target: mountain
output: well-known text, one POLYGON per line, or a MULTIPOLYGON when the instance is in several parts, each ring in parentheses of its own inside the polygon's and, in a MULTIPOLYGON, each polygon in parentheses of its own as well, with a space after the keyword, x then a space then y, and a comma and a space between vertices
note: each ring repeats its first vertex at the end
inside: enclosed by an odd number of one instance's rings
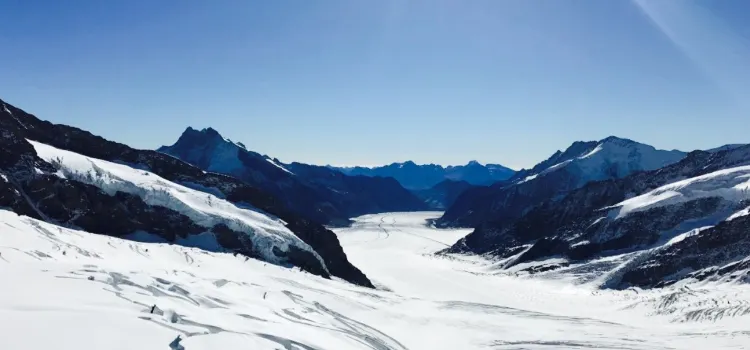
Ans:
POLYGON ((417 196, 430 206, 431 209, 440 210, 444 210, 452 205, 455 201, 462 193, 471 188, 478 187, 465 181, 444 180, 429 189, 423 190, 417 190, 413 191, 417 196))
POLYGON ((60 226, 80 229, 90 232, 124 238, 158 240, 175 244, 198 245, 212 250, 227 251, 285 266, 297 266, 309 272, 325 277, 336 276, 356 284, 373 287, 367 277, 350 263, 333 232, 289 210, 272 195, 232 177, 205 171, 168 155, 151 150, 137 150, 73 127, 43 121, 24 111, 0 100, 0 206, 20 214, 60 226))
POLYGON ((502 260, 502 268, 518 273, 557 273, 574 275, 579 278, 598 280, 602 287, 625 288, 630 286, 655 287, 667 285, 686 278, 735 280, 743 277, 750 264, 750 238, 747 234, 750 220, 750 146, 738 146, 719 151, 694 151, 678 162, 656 170, 639 172, 621 178, 590 182, 557 198, 547 198, 515 219, 484 223, 446 251, 453 252, 489 254, 502 260))
POLYGON ((508 182, 496 183, 491 186, 470 189, 464 192, 436 223, 442 226, 453 226, 476 227, 488 221, 498 222, 513 221, 546 199, 558 197, 589 182, 620 178, 639 171, 652 170, 674 163, 685 157, 685 152, 658 150, 651 146, 616 137, 609 137, 600 141, 582 142, 575 142, 563 152, 558 151, 549 158, 531 169, 518 171, 508 182))
POLYGON ((326 167, 298 163, 284 164, 278 160, 247 150, 243 144, 234 142, 221 136, 216 130, 209 128, 198 130, 188 127, 173 145, 160 147, 157 151, 173 156, 207 171, 230 175, 271 194, 280 200, 288 208, 310 219, 323 224, 336 225, 348 224, 349 218, 371 213, 395 211, 416 211, 428 209, 426 205, 419 199, 393 179, 361 176, 348 176, 326 167))
POLYGON ((335 168, 349 175, 361 175, 373 177, 378 176, 395 178, 402 185, 411 190, 426 190, 446 180, 459 181, 464 181, 470 184, 484 186, 510 178, 516 171, 500 165, 494 164, 483 165, 476 161, 471 161, 465 165, 444 167, 436 164, 418 165, 411 161, 401 163, 394 163, 384 166, 371 168, 363 167, 343 167, 335 168))

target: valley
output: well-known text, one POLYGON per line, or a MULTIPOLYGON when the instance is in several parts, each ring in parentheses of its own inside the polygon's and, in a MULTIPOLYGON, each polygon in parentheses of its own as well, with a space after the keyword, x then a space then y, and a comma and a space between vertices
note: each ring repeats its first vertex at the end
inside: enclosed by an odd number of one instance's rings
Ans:
POLYGON ((493 263, 476 256, 434 254, 468 233, 461 229, 437 229, 426 226, 426 220, 440 216, 438 212, 376 214, 355 218, 353 226, 335 230, 349 259, 371 278, 377 290, 355 286, 339 279, 327 280, 296 269, 273 265, 240 256, 163 243, 142 243, 67 229, 0 210, 4 242, 0 248, 0 278, 9 288, 0 288, 0 320, 4 333, 0 341, 0 349, 163 349, 180 334, 185 349, 321 350, 326 349, 663 349, 739 349, 750 341, 743 324, 749 310, 747 288, 733 284, 699 284, 650 290, 609 291, 554 278, 506 276, 498 272, 493 263))
POLYGON ((750 65, 750 1, 631 0, 571 1, 124 1, 41 1, 3 2, 0 108, 0 350, 663 350, 750 349, 750 143, 747 136, 750 65))

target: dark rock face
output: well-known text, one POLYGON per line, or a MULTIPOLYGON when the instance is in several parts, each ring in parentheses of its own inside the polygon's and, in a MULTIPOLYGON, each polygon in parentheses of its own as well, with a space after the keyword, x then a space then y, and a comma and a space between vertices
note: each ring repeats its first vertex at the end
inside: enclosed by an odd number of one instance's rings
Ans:
MULTIPOLYGON (((366 276, 349 262, 334 234, 320 225, 304 219, 286 208, 270 194, 229 176, 207 172, 168 155, 153 151, 133 149, 125 145, 109 141, 85 131, 65 125, 57 125, 44 121, 0 100, 0 185, 0 206, 31 217, 57 224, 78 227, 90 232, 122 237, 139 230, 159 235, 168 241, 198 233, 211 232, 225 249, 253 257, 257 256, 247 235, 219 225, 211 228, 199 227, 184 215, 163 207, 146 205, 139 197, 117 192, 113 197, 93 186, 53 176, 56 167, 40 159, 26 138, 91 157, 125 164, 150 171, 170 181, 188 184, 218 193, 234 203, 246 203, 287 222, 290 230, 316 250, 326 262, 333 275, 360 285, 373 287, 366 276)), ((284 252, 289 263, 324 277, 329 275, 312 254, 298 251, 284 252)))
POLYGON ((421 199, 430 206, 431 209, 442 210, 451 206, 462 193, 472 188, 477 187, 465 181, 460 181, 446 180, 441 182, 429 189, 425 190, 415 190, 414 193, 421 199))
POLYGON ((285 220, 289 229, 296 233, 298 237, 313 248, 323 259, 331 274, 335 276, 347 276, 346 280, 352 283, 373 288, 374 287, 365 275, 348 261, 346 255, 342 250, 336 234, 322 226, 313 224, 306 219, 297 216, 293 218, 290 217, 285 220))
POLYGON ((750 146, 741 146, 717 152, 694 151, 680 162, 654 171, 636 173, 624 178, 589 183, 558 198, 549 198, 514 219, 503 218, 482 224, 446 252, 467 252, 492 255, 502 258, 509 258, 506 268, 529 261, 540 261, 555 257, 562 257, 573 263, 583 263, 593 258, 626 252, 644 252, 618 275, 607 283, 607 287, 620 288, 632 285, 647 287, 660 286, 687 277, 708 278, 719 274, 710 267, 731 264, 750 255, 750 248, 742 232, 747 233, 747 217, 742 217, 726 222, 722 222, 727 216, 749 206, 750 203, 736 203, 717 197, 707 197, 633 213, 621 218, 616 217, 617 209, 601 209, 667 184, 728 168, 750 164, 750 146), (715 225, 677 243, 665 245, 674 236, 699 227, 715 225))
POLYGON ((668 285, 684 278, 694 278, 701 280, 730 276, 730 279, 747 279, 747 270, 750 266, 747 258, 750 254, 750 216, 744 216, 728 221, 722 222, 697 234, 689 236, 678 242, 649 253, 647 257, 624 273, 618 287, 625 288, 629 286, 652 287, 658 287, 668 285))
POLYGON ((461 194, 438 221, 438 225, 444 227, 453 226, 476 227, 488 221, 497 222, 510 222, 524 215, 528 210, 546 199, 558 196, 572 189, 576 179, 572 174, 566 171, 559 171, 539 178, 535 181, 516 184, 498 183, 489 187, 478 187, 469 189, 461 194))
POLYGON ((358 176, 348 176, 330 168, 299 163, 283 164, 276 160, 248 150, 242 145, 223 138, 216 130, 209 128, 201 130, 188 128, 174 145, 161 147, 158 151, 171 155, 194 165, 204 170, 230 175, 266 192, 279 199, 284 206, 308 219, 322 224, 343 225, 349 223, 349 218, 371 213, 393 211, 413 211, 426 210, 427 206, 393 179, 373 178, 358 176))
POLYGON ((370 168, 365 167, 335 168, 349 175, 360 175, 372 177, 393 177, 405 188, 415 191, 426 190, 446 180, 463 181, 476 186, 485 186, 511 178, 516 172, 499 164, 489 164, 483 165, 475 161, 471 161, 465 165, 444 167, 434 164, 418 165, 411 161, 401 163, 394 163, 385 166, 370 168))
POLYGON ((297 162, 283 165, 292 172, 303 179, 303 181, 317 188, 327 203, 348 218, 368 214, 384 212, 398 212, 427 210, 428 206, 420 199, 402 186, 393 178, 359 176, 350 176, 323 166, 308 165, 297 162))

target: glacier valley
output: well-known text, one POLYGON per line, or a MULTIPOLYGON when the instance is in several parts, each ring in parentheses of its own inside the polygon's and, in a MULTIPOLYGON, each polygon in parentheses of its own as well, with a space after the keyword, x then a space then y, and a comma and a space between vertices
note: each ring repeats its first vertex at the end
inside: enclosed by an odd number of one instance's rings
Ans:
POLYGON ((564 275, 512 276, 481 257, 455 254, 434 255, 470 232, 464 229, 437 229, 427 225, 429 219, 439 218, 440 212, 375 214, 355 218, 353 226, 334 230, 350 260, 371 278, 377 289, 359 287, 336 278, 329 280, 298 270, 240 256, 165 243, 142 243, 60 227, 7 211, 0 211, 3 240, 0 249, 0 322, 0 349, 46 350, 51 349, 166 349, 178 335, 183 349, 323 350, 356 349, 392 350, 485 349, 739 349, 750 343, 750 333, 744 330, 750 308, 750 290, 741 284, 714 282, 680 284, 658 289, 603 290, 585 283, 574 283, 564 275))

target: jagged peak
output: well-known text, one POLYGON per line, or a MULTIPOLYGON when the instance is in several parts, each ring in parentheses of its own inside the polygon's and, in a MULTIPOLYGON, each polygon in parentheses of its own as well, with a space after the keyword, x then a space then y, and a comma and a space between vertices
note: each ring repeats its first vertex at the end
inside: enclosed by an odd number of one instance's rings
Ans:
POLYGON ((188 126, 178 139, 176 144, 183 143, 187 142, 188 143, 199 141, 203 143, 220 142, 232 143, 244 149, 244 145, 240 146, 236 143, 222 136, 215 128, 209 127, 198 129, 188 126))

